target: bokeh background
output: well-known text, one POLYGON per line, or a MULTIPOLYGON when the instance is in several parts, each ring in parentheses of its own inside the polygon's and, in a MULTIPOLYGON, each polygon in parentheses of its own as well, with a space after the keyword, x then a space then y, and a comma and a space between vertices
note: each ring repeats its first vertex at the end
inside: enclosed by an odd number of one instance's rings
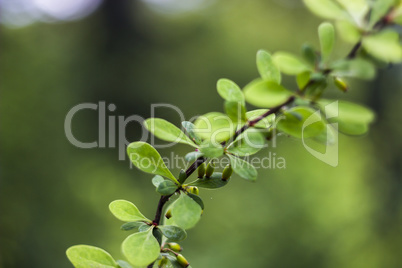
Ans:
MULTIPOLYGON (((64 119, 69 110, 77 104, 103 102, 116 105, 116 111, 106 113, 111 117, 138 115, 145 118, 151 116, 150 104, 169 103, 180 107, 187 119, 210 111, 223 111, 222 99, 216 94, 215 83, 220 77, 230 78, 242 86, 259 75, 255 66, 255 52, 261 48, 271 51, 286 50, 297 54, 305 41, 317 46, 316 28, 322 20, 309 13, 299 0, 58 0, 1 0, 1 61, 1 91, 0 106, 1 126, 0 207, 0 268, 72 267, 65 256, 65 250, 73 244, 88 244, 101 247, 112 253, 116 259, 122 258, 120 244, 128 233, 118 230, 121 223, 108 212, 108 204, 115 199, 126 199, 135 203, 146 216, 153 217, 158 199, 151 182, 152 176, 130 168, 128 161, 118 161, 118 148, 79 149, 68 142, 64 132, 64 119)), ((370 82, 350 81, 352 86, 348 95, 331 89, 330 96, 364 103, 377 111, 377 121, 367 136, 355 138, 341 136, 339 147, 339 165, 335 169, 312 157, 296 139, 281 138, 271 152, 286 159, 286 169, 259 169, 259 179, 254 185, 235 176, 228 186, 219 191, 201 191, 206 207, 202 220, 183 243, 185 255, 194 267, 229 267, 233 268, 256 267, 376 267, 402 268, 402 193, 401 182, 402 146, 401 103, 402 67, 394 66, 380 70, 376 80, 370 82)), ((98 135, 98 113, 92 109, 77 114, 73 121, 73 133, 81 141, 95 141, 98 135)), ((142 127, 137 123, 129 123, 124 134, 131 142, 141 137, 142 127)), ((161 110, 156 114, 179 125, 179 117, 173 111, 161 110)), ((351 46, 338 41, 336 57, 346 55, 351 46)), ((173 151, 183 155, 191 149, 183 145, 177 145, 173 151)), ((288 77, 284 83, 291 87, 295 82, 288 77)), ((166 157, 171 152, 171 148, 160 151, 166 157)))

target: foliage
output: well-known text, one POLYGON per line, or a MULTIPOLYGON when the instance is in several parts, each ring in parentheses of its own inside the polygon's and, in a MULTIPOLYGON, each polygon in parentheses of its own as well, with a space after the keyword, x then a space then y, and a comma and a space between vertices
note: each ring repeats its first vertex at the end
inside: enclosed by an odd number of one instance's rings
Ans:
POLYGON ((164 163, 158 152, 150 144, 143 142, 135 142, 128 145, 127 152, 133 164, 142 171, 156 175, 151 180, 157 192, 161 195, 155 217, 152 221, 143 215, 135 205, 128 201, 120 200, 113 201, 110 205, 110 210, 116 218, 124 222, 120 229, 132 232, 122 243, 122 250, 129 263, 120 260, 116 261, 104 250, 94 247, 82 245, 70 247, 67 251, 67 256, 75 267, 132 267, 129 265, 155 267, 189 267, 189 263, 179 252, 182 248, 177 243, 187 238, 186 230, 194 227, 199 221, 204 210, 204 204, 199 194, 199 189, 216 189, 226 186, 230 181, 233 172, 246 180, 255 181, 258 175, 256 168, 241 157, 257 154, 274 135, 281 133, 297 138, 310 138, 330 145, 330 138, 325 138, 329 125, 331 130, 350 135, 361 135, 367 132, 370 124, 375 120, 374 113, 370 109, 351 102, 322 99, 322 94, 333 85, 344 93, 349 87, 343 78, 350 77, 365 79, 372 79, 375 75, 377 64, 402 62, 402 48, 399 41, 399 35, 391 26, 402 23, 402 0, 377 1, 305 0, 307 7, 314 13, 326 19, 335 20, 335 26, 330 22, 324 22, 318 27, 319 51, 308 45, 303 46, 301 57, 285 52, 277 52, 273 54, 262 50, 257 52, 257 69, 261 77, 247 84, 243 90, 233 81, 226 79, 220 79, 217 84, 217 92, 224 100, 225 113, 211 112, 199 117, 194 123, 182 121, 183 131, 165 119, 151 118, 145 121, 145 127, 157 137, 168 142, 183 143, 197 148, 185 156, 194 162, 186 171, 182 170, 178 177, 174 176, 164 163), (345 59, 334 59, 332 55, 335 45, 335 27, 345 41, 356 43, 345 59), (298 86, 297 90, 291 90, 280 84, 282 75, 294 76, 298 86), (230 163, 222 172, 215 172, 214 159, 225 156, 229 157, 230 163), (245 102, 264 109, 247 111, 245 102), (195 181, 186 182, 190 175, 197 170, 198 177, 195 181))

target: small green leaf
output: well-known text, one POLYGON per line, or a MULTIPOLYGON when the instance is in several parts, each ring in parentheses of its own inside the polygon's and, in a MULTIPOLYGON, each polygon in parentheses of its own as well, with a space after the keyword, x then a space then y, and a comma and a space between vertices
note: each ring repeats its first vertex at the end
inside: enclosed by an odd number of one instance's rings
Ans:
POLYGON ((117 260, 117 262, 120 268, 133 268, 129 263, 123 260, 117 260))
POLYGON ((157 188, 159 184, 165 180, 162 176, 157 175, 153 177, 152 181, 153 185, 157 188))
POLYGON ((173 205, 172 212, 172 219, 176 225, 184 229, 189 229, 195 226, 200 219, 202 211, 200 206, 191 198, 185 194, 181 194, 180 196, 173 205))
POLYGON ((370 35, 364 38, 362 44, 364 48, 368 53, 377 58, 384 61, 396 63, 402 61, 402 48, 399 42, 399 33, 392 31, 383 31, 374 35, 370 35))
POLYGON ((145 120, 144 124, 147 129, 160 139, 163 140, 176 143, 182 143, 190 145, 194 147, 197 147, 191 139, 184 134, 181 130, 171 123, 163 119, 157 118, 150 118, 146 120, 145 120))
POLYGON ((122 221, 129 222, 142 221, 151 222, 151 220, 147 219, 138 209, 134 204, 128 201, 124 200, 116 200, 112 202, 111 202, 109 206, 109 208, 113 215, 118 219, 122 221))
POLYGON ((146 225, 147 225, 147 224, 143 222, 138 222, 139 221, 135 222, 128 222, 124 224, 119 228, 122 230, 127 231, 134 230, 138 230, 141 226, 146 225))
POLYGON ((210 189, 214 189, 222 187, 226 185, 229 181, 230 180, 223 180, 222 177, 222 173, 218 172, 214 172, 209 178, 205 177, 198 179, 195 181, 188 184, 190 186, 196 186, 202 188, 210 189))
POLYGON ((311 68, 300 59, 297 57, 289 53, 285 52, 278 52, 273 55, 273 60, 276 66, 278 66, 281 71, 282 72, 289 75, 296 75, 305 71, 307 71, 311 69, 311 68))
POLYGON ((169 180, 165 180, 159 184, 157 188, 157 192, 161 194, 162 195, 170 195, 174 193, 178 188, 178 185, 177 185, 173 182, 169 180))
POLYGON ((154 228, 152 226, 145 224, 146 225, 141 225, 138 229, 139 232, 146 232, 150 230, 150 228, 154 228))
POLYGON ((130 263, 136 266, 146 266, 150 264, 155 261, 158 257, 160 253, 160 246, 158 242, 152 233, 152 227, 149 231, 136 233, 129 236, 123 241, 122 245, 122 249, 123 253, 130 263))
POLYGON ((374 78, 376 73, 376 69, 374 65, 370 61, 359 58, 351 60, 341 60, 333 63, 331 67, 333 70, 331 73, 331 75, 339 77, 351 77, 369 80, 374 78))
POLYGON ((259 79, 257 79, 248 84, 244 89, 244 91, 247 102, 258 107, 266 108, 275 106, 280 104, 287 100, 292 94, 292 93, 280 85, 275 82, 270 81, 266 81, 259 79))
POLYGON ((320 43, 321 51, 322 58, 324 62, 328 61, 329 58, 333 50, 335 42, 335 32, 334 27, 331 23, 325 22, 319 25, 318 31, 320 43))
POLYGON ((230 117, 232 121, 237 123, 238 122, 242 123, 246 121, 246 115, 245 117, 246 111, 245 106, 240 102, 231 102, 225 101, 225 110, 226 114, 230 117))
POLYGON ((240 156, 246 156, 254 154, 261 150, 264 146, 265 144, 265 140, 264 136, 259 130, 255 129, 249 129, 243 133, 233 142, 227 147, 227 151, 233 154, 240 156))
POLYGON ((197 135, 195 132, 195 128, 196 128, 194 124, 190 122, 186 121, 184 121, 183 120, 182 125, 188 134, 190 138, 194 143, 199 144, 201 143, 201 139, 197 135))
POLYGON ((302 47, 302 50, 303 58, 309 63, 310 67, 315 67, 317 60, 317 54, 313 47, 312 46, 308 44, 304 44, 302 47))
POLYGON ((277 124, 277 129, 285 133, 298 138, 308 138, 316 136, 325 131, 326 126, 321 116, 320 112, 313 109, 309 107, 298 106, 290 109, 284 112, 283 116, 279 117, 277 124))
MULTIPOLYGON (((359 24, 363 24, 363 22, 368 13, 370 8, 368 4, 369 1, 365 0, 336 0, 349 14, 348 13, 348 18, 352 21, 354 21, 359 24)), ((347 19, 346 16, 345 19, 347 19)))
POLYGON ((195 130, 196 134, 205 140, 211 140, 215 142, 221 142, 226 140, 230 138, 233 134, 236 129, 237 125, 233 123, 233 121, 226 115, 222 113, 216 112, 211 112, 199 117, 195 122, 196 129, 195 130))
POLYGON ((227 79, 219 79, 217 83, 217 90, 220 96, 227 101, 234 102, 244 102, 244 96, 239 86, 232 81, 227 79))
POLYGON ((334 101, 323 99, 319 101, 320 108, 327 114, 328 120, 331 123, 338 123, 338 130, 343 133, 349 135, 361 135, 367 132, 369 127, 369 124, 373 122, 375 118, 375 113, 368 108, 354 103, 343 101, 338 101, 338 105, 328 105, 337 101, 334 101))
POLYGON ((201 144, 200 149, 201 153, 203 153, 203 155, 209 158, 216 158, 222 156, 224 152, 224 149, 220 143, 218 143, 210 141, 206 141, 201 144))
POLYGON ((320 17, 327 19, 339 19, 345 17, 345 13, 339 5, 330 0, 303 0, 306 6, 309 8, 311 12, 320 17))
POLYGON ((187 234, 185 230, 179 227, 171 225, 159 225, 158 228, 162 233, 165 237, 167 237, 170 241, 177 242, 184 240, 187 236, 187 234))
POLYGON ((166 166, 156 149, 149 144, 144 142, 132 142, 127 148, 127 153, 131 161, 136 167, 145 172, 158 175, 164 176, 172 180, 177 183, 179 183, 166 166))
POLYGON ((200 157, 203 156, 203 153, 199 152, 191 152, 185 155, 185 160, 189 162, 193 162, 194 161, 200 157))
MULTIPOLYGON (((272 114, 262 119, 256 124, 252 127, 257 128, 261 128, 266 129, 268 128, 274 123, 275 119, 275 114, 272 114)), ((257 110, 253 110, 246 113, 246 116, 248 121, 251 121, 258 118, 262 115, 269 111, 267 110, 269 109, 255 109, 257 110)))
POLYGON ((257 179, 257 175, 258 175, 257 171, 254 166, 247 162, 237 157, 230 155, 228 155, 230 159, 232 168, 233 168, 233 171, 241 177, 247 180, 254 181, 257 179))
POLYGON ((337 22, 336 20, 336 25, 337 31, 339 35, 345 41, 352 44, 356 44, 361 38, 362 34, 359 28, 354 24, 348 20, 338 20, 337 22))
POLYGON ((71 247, 67 249, 66 253, 68 258, 73 265, 77 268, 86 268, 90 267, 105 268, 116 268, 117 264, 113 258, 109 253, 104 250, 100 248, 86 245, 77 245, 71 247))
POLYGON ((200 206, 203 211, 204 207, 204 204, 200 196, 197 195, 192 193, 188 193, 188 196, 194 200, 199 206, 200 204, 200 206))
POLYGON ((304 90, 306 86, 307 86, 310 81, 311 77, 311 72, 309 71, 305 71, 307 72, 303 72, 297 75, 296 80, 298 87, 300 90, 304 90))
POLYGON ((257 53, 257 67, 260 75, 264 80, 276 82, 278 84, 282 83, 281 82, 281 75, 279 70, 277 66, 275 66, 274 61, 273 63, 272 57, 267 51, 263 50, 259 50, 257 53))
POLYGON ((395 1, 393 0, 378 0, 373 2, 371 9, 369 24, 369 27, 372 27, 384 17, 390 10, 394 4, 395 1))

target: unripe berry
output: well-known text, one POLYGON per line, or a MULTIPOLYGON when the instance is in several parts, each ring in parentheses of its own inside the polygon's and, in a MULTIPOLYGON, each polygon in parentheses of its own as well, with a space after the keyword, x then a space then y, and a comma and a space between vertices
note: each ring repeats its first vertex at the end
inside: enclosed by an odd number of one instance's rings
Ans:
POLYGON ((230 164, 226 166, 223 171, 222 176, 222 180, 227 181, 231 177, 233 170, 230 164))
POLYGON ((206 165, 207 164, 203 163, 198 167, 198 178, 203 178, 205 175, 206 165))
POLYGON ((188 188, 187 186, 188 192, 189 192, 196 195, 199 195, 199 191, 198 187, 194 186, 189 186, 188 188))
POLYGON ((185 182, 184 181, 187 179, 187 175, 185 171, 185 170, 182 169, 180 172, 179 177, 179 181, 181 184, 185 182))
POLYGON ((207 166, 205 175, 207 178, 211 177, 215 169, 215 167, 213 163, 214 162, 209 162, 209 164, 207 166))
POLYGON ((172 213, 170 208, 166 213, 165 216, 168 220, 169 219, 172 217, 172 213))
POLYGON ((181 246, 177 243, 171 242, 172 243, 167 243, 167 246, 172 250, 176 252, 181 252, 182 250, 181 246))
POLYGON ((179 254, 176 256, 176 257, 179 264, 180 264, 184 267, 188 267, 189 266, 189 262, 185 259, 183 255, 179 254))
POLYGON ((348 90, 348 86, 345 81, 338 77, 335 77, 334 79, 334 83, 338 89, 339 89, 344 92, 346 92, 348 90))

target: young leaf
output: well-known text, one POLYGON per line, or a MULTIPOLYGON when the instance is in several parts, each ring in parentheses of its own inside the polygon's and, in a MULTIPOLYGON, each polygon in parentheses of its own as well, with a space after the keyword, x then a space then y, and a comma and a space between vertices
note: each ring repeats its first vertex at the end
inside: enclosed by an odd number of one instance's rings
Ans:
POLYGON ((229 181, 230 180, 223 180, 222 177, 222 173, 218 172, 215 172, 208 178, 205 177, 198 179, 195 181, 188 184, 190 186, 196 186, 202 188, 210 189, 214 189, 222 187, 226 185, 229 181))
POLYGON ((153 177, 152 181, 153 185, 157 188, 160 183, 166 180, 162 177, 158 175, 157 175, 153 177))
POLYGON ((369 27, 372 27, 384 17, 390 10, 393 5, 395 1, 393 0, 378 0, 373 2, 371 10, 369 23, 369 27))
POLYGON ((230 159, 232 168, 233 168, 233 171, 241 177, 247 180, 254 181, 257 179, 257 175, 258 175, 257 171, 254 166, 247 162, 237 157, 230 155, 228 155, 230 159))
POLYGON ((144 124, 147 129, 160 139, 163 140, 176 143, 182 143, 190 145, 194 147, 197 147, 193 141, 188 137, 178 128, 174 125, 167 121, 163 119, 157 118, 150 118, 146 120, 145 120, 144 124))
POLYGON ((86 268, 90 267, 107 268, 118 268, 117 264, 113 258, 109 253, 104 250, 100 248, 86 245, 77 245, 71 247, 67 249, 66 254, 71 263, 77 268, 86 268))
POLYGON ((199 206, 200 204, 200 206, 203 211, 204 207, 204 204, 200 196, 197 195, 192 193, 188 193, 188 196, 194 200, 199 206))
POLYGON ((149 144, 144 142, 134 142, 129 145, 127 149, 127 153, 131 161, 136 167, 145 172, 158 175, 164 176, 168 178, 177 183, 179 183, 170 171, 166 166, 156 149, 149 144))
POLYGON ((117 262, 119 266, 119 268, 133 268, 129 263, 123 260, 117 260, 117 262))
POLYGON ((255 129, 249 129, 243 133, 233 142, 227 147, 227 151, 233 154, 240 156, 245 156, 254 154, 261 150, 264 147, 265 143, 265 139, 262 133, 255 129))
POLYGON ((202 143, 200 149, 201 153, 207 157, 210 158, 216 158, 222 156, 224 152, 224 149, 221 144, 214 142, 210 141, 206 141, 202 143))
MULTIPOLYGON (((256 124, 255 123, 254 128, 261 128, 266 129, 270 127, 273 123, 275 120, 275 114, 272 114, 262 119, 256 124)), ((257 110, 253 110, 246 113, 246 117, 248 121, 250 121, 260 117, 260 116, 264 114, 269 110, 267 109, 255 109, 257 110)))
POLYGON ((159 184, 157 188, 157 192, 161 194, 162 195, 170 195, 174 193, 178 188, 178 185, 173 182, 169 180, 165 180, 159 184))
POLYGON ((311 77, 311 73, 310 71, 306 71, 297 75, 296 80, 298 87, 300 90, 304 90, 310 81, 311 77))
POLYGON ((236 124, 234 124, 232 120, 226 115, 222 113, 216 112, 211 112, 199 117, 195 122, 196 129, 195 130, 196 134, 205 140, 211 140, 215 142, 221 142, 225 140, 229 139, 236 129, 236 124))
POLYGON ((145 232, 141 232, 133 234, 129 236, 123 241, 122 245, 122 249, 123 253, 130 263, 134 264, 136 266, 146 266, 150 264, 155 261, 158 257, 160 253, 160 246, 158 242, 152 233, 152 228, 145 232))
POLYGON ((282 72, 289 75, 296 75, 300 73, 311 69, 310 67, 297 57, 289 53, 285 52, 278 52, 273 55, 273 60, 276 66, 278 66, 281 71, 282 72))
POLYGON ((303 0, 305 4, 310 10, 311 12, 320 17, 327 19, 339 19, 345 17, 345 12, 341 9, 342 8, 333 1, 329 0, 303 0))
POLYGON ((335 41, 335 33, 334 28, 332 24, 327 22, 325 22, 319 25, 318 32, 320 41, 321 53, 323 61, 326 62, 329 58, 333 50, 335 41))
POLYGON ((282 83, 281 82, 281 75, 279 69, 275 65, 270 54, 264 50, 259 50, 257 53, 257 67, 260 75, 264 80, 276 82, 278 84, 282 83))
POLYGON ((234 102, 244 102, 244 96, 239 86, 232 81, 228 79, 219 79, 217 83, 217 90, 220 96, 227 101, 234 102))
POLYGON ((165 237, 167 237, 170 241, 177 242, 184 240, 187 236, 187 234, 185 230, 179 227, 171 225, 159 225, 158 228, 162 233, 165 237))
POLYGON ((256 106, 266 108, 275 106, 280 104, 287 100, 292 93, 277 83, 270 81, 266 81, 259 79, 257 79, 248 84, 244 89, 244 93, 247 101, 251 104, 256 106))
POLYGON ((185 194, 181 194, 180 196, 173 205, 172 212, 172 218, 175 224, 180 227, 184 229, 189 229, 195 226, 200 219, 202 211, 200 206, 191 198, 185 194))
POLYGON ((138 209, 134 204, 128 201, 124 200, 116 200, 112 202, 111 202, 109 206, 109 208, 113 215, 118 219, 122 221, 129 222, 142 221, 151 222, 151 220, 147 219, 138 209))
POLYGON ((224 107, 225 105, 225 110, 226 114, 230 117, 232 121, 238 123, 238 122, 243 123, 246 121, 246 115, 245 117, 246 111, 245 106, 240 102, 231 102, 225 101, 224 107))
POLYGON ((375 66, 369 61, 361 58, 350 60, 342 60, 335 62, 331 65, 332 71, 331 75, 339 77, 351 77, 363 79, 367 80, 374 79, 376 72, 375 66))
POLYGON ((120 227, 121 230, 128 231, 136 229, 138 230, 141 226, 145 225, 149 226, 146 223, 142 222, 128 222, 124 224, 120 227))
POLYGON ((362 33, 361 32, 358 27, 351 22, 347 20, 338 20, 337 22, 336 20, 336 25, 337 31, 339 35, 345 41, 352 44, 356 44, 361 38, 362 33))
POLYGON ((298 138, 306 138, 313 137, 318 135, 325 130, 326 126, 321 117, 320 112, 308 107, 299 106, 290 109, 284 112, 283 116, 279 117, 277 121, 277 129, 285 133, 298 138))
POLYGON ((394 31, 384 31, 377 34, 368 36, 364 38, 362 44, 364 48, 368 53, 377 58, 384 61, 396 63, 402 61, 402 48, 399 42, 399 34, 394 31))
POLYGON ((192 139, 194 143, 199 144, 201 143, 201 139, 199 138, 195 132, 195 128, 196 128, 194 124, 190 122, 186 121, 184 121, 183 120, 182 125, 188 134, 191 139, 192 139))

